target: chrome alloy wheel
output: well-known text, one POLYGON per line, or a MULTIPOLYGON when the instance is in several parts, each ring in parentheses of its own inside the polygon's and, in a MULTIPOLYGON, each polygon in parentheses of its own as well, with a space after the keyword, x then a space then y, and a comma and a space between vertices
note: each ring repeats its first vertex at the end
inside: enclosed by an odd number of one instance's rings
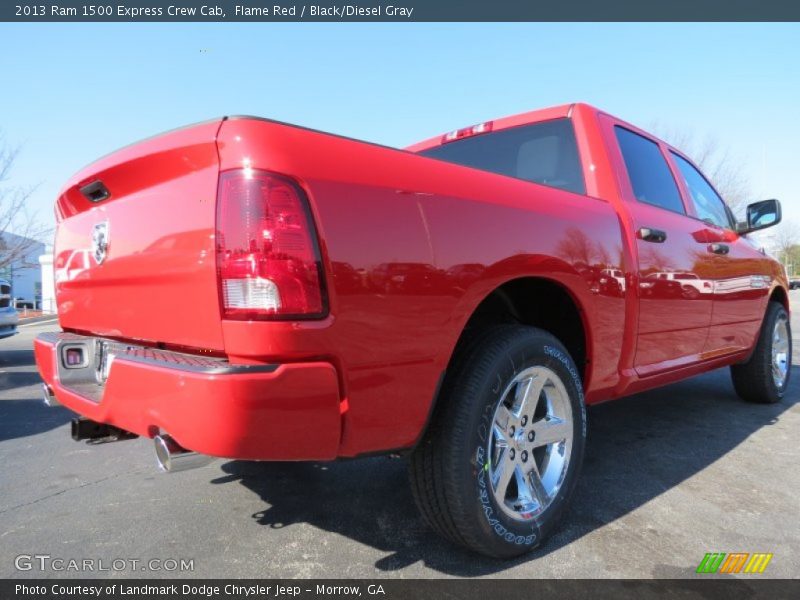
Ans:
POLYGON ((545 511, 557 494, 567 473, 572 449, 573 431, 573 418, 571 405, 565 386, 556 373, 546 367, 536 366, 521 371, 505 389, 493 416, 487 451, 490 484, 497 504, 506 514, 515 519, 525 521, 535 517, 545 511))
POLYGON ((780 316, 775 322, 772 339, 772 346, 771 350, 772 354, 772 374, 775 385, 780 389, 785 385, 788 374, 790 355, 790 346, 788 324, 788 319, 784 316, 780 316))

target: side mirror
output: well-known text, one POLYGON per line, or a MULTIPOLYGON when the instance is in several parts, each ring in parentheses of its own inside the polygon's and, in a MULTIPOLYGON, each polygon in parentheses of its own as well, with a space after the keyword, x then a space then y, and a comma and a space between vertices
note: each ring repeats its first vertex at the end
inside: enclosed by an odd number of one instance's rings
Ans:
POLYGON ((746 211, 746 223, 740 223, 737 228, 739 233, 744 234, 763 229, 776 225, 781 221, 782 215, 781 206, 779 201, 775 199, 771 199, 753 203, 748 205, 746 211))

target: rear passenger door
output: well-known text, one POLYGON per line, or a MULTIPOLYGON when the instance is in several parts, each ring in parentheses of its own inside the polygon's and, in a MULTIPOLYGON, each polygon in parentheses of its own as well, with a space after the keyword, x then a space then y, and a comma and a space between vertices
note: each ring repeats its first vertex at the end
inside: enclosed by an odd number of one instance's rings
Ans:
POLYGON ((679 186, 677 174, 668 159, 665 147, 642 132, 611 118, 607 131, 616 143, 617 156, 611 153, 617 169, 620 188, 632 219, 638 257, 638 281, 639 313, 637 343, 634 365, 638 374, 644 376, 675 368, 698 361, 704 348, 711 321, 712 309, 711 282, 707 280, 699 269, 705 248, 695 235, 699 228, 697 220, 690 216, 679 186))
POLYGON ((709 334, 703 351, 708 358, 746 349, 752 345, 759 330, 771 285, 771 267, 770 260, 735 232, 735 221, 721 197, 698 169, 685 157, 672 149, 669 154, 678 171, 698 227, 699 234, 705 243, 705 252, 698 258, 698 269, 706 279, 712 281, 713 305, 709 334))

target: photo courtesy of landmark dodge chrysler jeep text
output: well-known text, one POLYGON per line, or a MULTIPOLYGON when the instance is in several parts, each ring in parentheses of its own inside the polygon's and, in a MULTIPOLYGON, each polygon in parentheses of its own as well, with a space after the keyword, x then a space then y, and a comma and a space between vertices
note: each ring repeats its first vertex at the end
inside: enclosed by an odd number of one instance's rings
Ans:
POLYGON ((489 556, 510 557, 534 547, 554 529, 576 485, 587 437, 585 407, 730 365, 735 391, 748 402, 779 402, 789 381, 791 346, 787 281, 781 265, 758 250, 746 234, 780 222, 780 204, 772 199, 749 205, 745 223, 738 223, 712 186, 685 155, 643 131, 585 104, 572 104, 482 123, 398 150, 259 118, 233 116, 180 129, 119 150, 74 175, 56 201, 55 284, 61 332, 41 334, 34 344, 47 404, 62 404, 82 415, 71 423, 74 439, 152 437, 163 470, 179 470, 213 457, 249 460, 328 460, 380 453, 409 453, 411 488, 426 522, 448 539, 489 556))

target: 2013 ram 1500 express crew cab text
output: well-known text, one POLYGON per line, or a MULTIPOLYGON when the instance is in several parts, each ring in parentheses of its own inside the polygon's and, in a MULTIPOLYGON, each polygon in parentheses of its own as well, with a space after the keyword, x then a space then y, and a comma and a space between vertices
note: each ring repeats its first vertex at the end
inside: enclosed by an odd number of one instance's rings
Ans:
POLYGON ((34 344, 46 402, 63 404, 83 416, 73 421, 73 438, 154 437, 161 468, 176 471, 206 456, 253 460, 326 460, 379 453, 409 453, 411 487, 424 519, 443 536, 479 552, 507 558, 534 547, 553 530, 573 491, 582 462, 586 433, 585 407, 730 365, 735 391, 749 402, 777 402, 785 391, 792 357, 786 275, 780 265, 757 250, 746 234, 780 221, 780 206, 774 199, 750 204, 745 223, 737 223, 715 189, 684 154, 635 127, 584 104, 572 104, 483 123, 398 150, 258 118, 230 117, 173 131, 109 154, 70 179, 57 200, 56 285, 61 333, 41 334, 34 344))

